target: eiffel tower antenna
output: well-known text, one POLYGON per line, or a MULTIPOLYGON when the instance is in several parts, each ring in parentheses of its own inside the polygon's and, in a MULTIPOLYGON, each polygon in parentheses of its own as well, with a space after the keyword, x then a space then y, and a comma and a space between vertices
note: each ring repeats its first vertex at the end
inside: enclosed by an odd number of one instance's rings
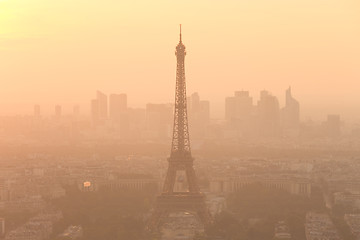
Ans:
POLYGON ((181 23, 180 25, 180 42, 182 42, 182 36, 181 27, 181 23))

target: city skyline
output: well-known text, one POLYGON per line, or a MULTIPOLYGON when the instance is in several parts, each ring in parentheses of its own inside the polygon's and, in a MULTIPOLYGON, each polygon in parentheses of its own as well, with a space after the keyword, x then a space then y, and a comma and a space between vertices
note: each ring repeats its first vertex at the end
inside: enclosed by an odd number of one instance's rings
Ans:
POLYGON ((0 0, 0 96, 0 240, 100 240, 241 240, 351 240, 360 239, 360 99, 358 95, 360 71, 360 3, 355 0, 236 0, 214 1, 208 0, 172 2, 164 0, 110 1, 63 0, 56 2, 45 0, 0 0))
POLYGON ((129 104, 138 107, 150 102, 156 103, 173 101, 172 93, 174 73, 169 70, 175 66, 171 61, 173 54, 171 42, 176 41, 176 26, 183 22, 189 53, 188 66, 189 92, 200 92, 202 96, 212 102, 215 116, 222 115, 223 98, 236 90, 247 90, 256 98, 261 90, 268 90, 278 97, 281 105, 284 100, 280 96, 285 88, 292 86, 296 97, 302 104, 303 117, 319 119, 327 113, 337 113, 348 119, 359 119, 358 111, 360 104, 357 94, 360 75, 358 67, 360 61, 359 32, 360 20, 357 14, 360 8, 358 1, 348 0, 343 1, 331 0, 325 4, 320 1, 287 1, 279 0, 269 1, 259 0, 255 2, 229 1, 222 3, 203 1, 195 3, 186 0, 182 6, 188 13, 183 16, 177 12, 175 4, 157 0, 150 5, 144 1, 136 3, 123 1, 119 3, 111 2, 101 5, 86 2, 61 1, 54 5, 42 0, 34 0, 31 4, 17 0, 2 0, 0 4, 2 13, 0 21, 4 23, 0 31, 1 37, 0 77, 4 85, 0 92, 0 115, 29 113, 33 104, 41 104, 44 109, 53 109, 52 105, 61 104, 66 108, 78 103, 82 109, 89 108, 87 101, 97 88, 109 93, 115 89, 130 95, 129 104), (204 7, 202 19, 196 18, 196 14, 204 7), (68 16, 66 21, 60 21, 62 14, 68 16), (112 9, 121 9, 119 14, 112 9), (149 95, 148 88, 155 94, 149 95), (43 18, 48 21, 40 23, 43 18))
MULTIPOLYGON (((91 99, 90 104, 79 105, 78 103, 69 103, 67 104, 57 103, 53 105, 49 104, 45 104, 41 105, 37 103, 28 105, 32 108, 10 114, 0 114, 0 116, 30 116, 37 112, 35 115, 50 116, 54 114, 54 107, 58 106, 65 107, 62 110, 64 116, 74 114, 86 116, 91 116, 95 99, 91 99)), ((145 109, 148 104, 171 104, 171 100, 163 102, 145 102, 138 105, 134 104, 128 104, 128 93, 117 93, 113 92, 105 93, 97 89, 94 93, 103 95, 103 98, 107 98, 105 103, 107 113, 103 113, 103 116, 108 116, 105 118, 111 119, 111 108, 111 98, 125 98, 125 102, 126 108, 145 109)), ((350 118, 345 114, 343 115, 338 112, 331 111, 327 112, 327 109, 318 109, 318 113, 314 115, 310 115, 309 111, 303 110, 303 105, 301 104, 301 109, 300 120, 305 121, 309 120, 318 121, 323 120, 329 114, 333 114, 342 116, 342 119, 346 120, 347 122, 354 123, 358 122, 359 118, 350 118)), ((243 90, 236 90, 228 95, 239 92, 246 92, 253 101, 255 103, 261 100, 261 96, 262 92, 266 92, 273 96, 278 100, 280 108, 285 107, 287 103, 287 92, 293 88, 290 86, 284 90, 282 96, 275 95, 270 91, 264 89, 260 91, 255 95, 252 95, 249 91, 243 90), (257 95, 259 97, 253 97, 257 95)), ((210 115, 211 119, 226 119, 226 109, 227 99, 230 96, 224 96, 224 99, 222 103, 218 103, 206 100, 212 107, 211 108, 210 115), (213 109, 215 104, 215 110, 213 109)), ((188 98, 192 98, 194 95, 199 95, 199 92, 192 92, 188 94, 188 98)), ((301 103, 298 98, 295 96, 296 101, 301 103)), ((121 109, 125 108, 122 106, 117 106, 121 109)), ((117 103, 122 105, 125 103, 117 103)))

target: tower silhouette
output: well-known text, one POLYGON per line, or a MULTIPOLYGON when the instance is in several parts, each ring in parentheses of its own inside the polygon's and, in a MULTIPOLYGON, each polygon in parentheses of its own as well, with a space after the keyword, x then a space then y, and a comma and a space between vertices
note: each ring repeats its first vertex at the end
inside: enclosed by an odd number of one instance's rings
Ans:
POLYGON ((169 164, 162 192, 157 198, 154 212, 150 220, 148 225, 151 230, 157 230, 161 225, 163 220, 167 217, 170 212, 179 212, 184 211, 192 213, 197 216, 200 221, 205 225, 209 224, 211 221, 211 216, 206 206, 204 194, 200 192, 196 177, 195 171, 193 167, 193 163, 194 159, 192 158, 190 145, 188 124, 185 73, 185 66, 184 62, 186 53, 185 45, 182 43, 181 26, 180 24, 180 40, 176 48, 175 54, 177 58, 176 87, 173 133, 171 152, 170 156, 168 159, 169 164), (178 171, 184 171, 188 185, 188 191, 180 192, 174 191, 176 176, 178 171))

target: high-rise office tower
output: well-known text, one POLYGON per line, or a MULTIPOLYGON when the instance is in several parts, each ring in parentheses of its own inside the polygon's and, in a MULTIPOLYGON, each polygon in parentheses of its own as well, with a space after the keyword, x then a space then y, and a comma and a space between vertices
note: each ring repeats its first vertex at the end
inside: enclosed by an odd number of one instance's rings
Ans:
POLYGON ((62 113, 62 109, 61 105, 56 105, 55 108, 55 117, 57 118, 61 118, 62 113))
POLYGON ((80 109, 79 105, 75 105, 73 108, 73 115, 75 116, 79 116, 80 114, 80 109))
POLYGON ((196 112, 200 111, 200 97, 198 93, 196 92, 194 93, 190 96, 188 100, 189 100, 188 104, 189 102, 188 109, 190 115, 191 113, 192 112, 196 112))
POLYGON ((187 103, 188 101, 189 122, 189 126, 191 130, 193 138, 199 138, 204 137, 206 129, 210 122, 210 101, 200 100, 200 95, 196 92, 189 97, 188 98, 187 103))
POLYGON ((149 135, 149 137, 156 138, 166 138, 170 137, 171 125, 173 119, 172 112, 173 114, 173 109, 172 105, 168 104, 147 104, 146 107, 146 128, 149 135))
POLYGON ((97 95, 96 99, 92 99, 91 102, 91 112, 92 120, 94 125, 104 124, 108 116, 108 105, 107 96, 103 93, 99 91, 97 91, 97 95))
POLYGON ((280 114, 279 103, 277 98, 266 91, 261 91, 260 99, 258 102, 257 108, 258 118, 258 131, 259 135, 263 136, 270 137, 278 136, 280 133, 280 114))
POLYGON ((92 99, 91 102, 91 115, 93 124, 95 125, 99 124, 100 121, 99 116, 99 112, 98 99, 92 99))
POLYGON ((36 104, 35 106, 34 104, 34 117, 39 118, 41 114, 40 109, 40 105, 36 104))
POLYGON ((206 100, 201 100, 199 95, 196 91, 188 99, 188 106, 189 116, 191 120, 199 121, 203 124, 208 124, 210 119, 210 102, 206 100))
POLYGON ((108 117, 108 101, 107 96, 103 93, 99 91, 97 91, 97 98, 98 102, 99 116, 100 120, 106 120, 108 117))
POLYGON ((225 101, 225 117, 227 121, 235 121, 241 119, 247 119, 252 114, 253 110, 253 100, 250 96, 248 91, 236 91, 233 97, 227 97, 225 101))
POLYGON ((119 122, 121 118, 121 115, 125 113, 127 110, 127 95, 125 94, 111 94, 109 98, 109 118, 114 122, 119 122))
POLYGON ((210 101, 205 100, 201 100, 200 103, 199 119, 199 123, 203 123, 205 125, 210 123, 210 101))
POLYGON ((341 124, 340 115, 334 114, 329 114, 327 117, 327 121, 324 122, 323 125, 325 136, 333 138, 339 137, 341 134, 341 124))
POLYGON ((254 120, 254 111, 253 98, 250 96, 248 91, 236 91, 232 97, 227 97, 225 100, 225 118, 227 122, 227 125, 230 129, 229 133, 234 137, 247 137, 251 136, 254 132, 255 128, 254 120))
POLYGON ((285 128, 297 128, 299 127, 300 115, 300 109, 299 102, 295 99, 292 97, 291 88, 290 86, 286 91, 285 103, 285 107, 283 108, 281 112, 282 118, 282 126, 285 128))

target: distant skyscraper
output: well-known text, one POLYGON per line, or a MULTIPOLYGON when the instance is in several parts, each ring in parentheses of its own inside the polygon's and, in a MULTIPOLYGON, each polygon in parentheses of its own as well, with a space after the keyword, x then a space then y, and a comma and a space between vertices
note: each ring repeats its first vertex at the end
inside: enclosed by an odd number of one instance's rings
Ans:
POLYGON ((35 105, 34 108, 34 117, 39 118, 41 114, 40 109, 40 105, 35 105))
POLYGON ((327 115, 327 121, 323 123, 324 130, 327 137, 339 137, 341 134, 341 124, 340 115, 331 114, 333 115, 327 115))
POLYGON ((198 93, 196 92, 192 94, 189 99, 189 103, 188 110, 191 112, 199 112, 200 110, 200 97, 198 93))
POLYGON ((249 96, 249 92, 247 91, 236 91, 233 97, 227 97, 225 101, 225 117, 227 121, 232 121, 242 119, 248 119, 252 113, 253 109, 253 101, 252 97, 249 96))
POLYGON ((122 116, 127 110, 127 95, 125 94, 111 94, 109 98, 109 118, 114 122, 119 122, 121 118, 121 114, 122 116))
POLYGON ((252 135, 254 131, 255 127, 254 120, 254 113, 253 98, 250 96, 248 91, 236 91, 233 97, 227 97, 225 100, 225 118, 227 122, 230 132, 231 137, 242 137, 246 136, 247 137, 252 135))
POLYGON ((199 94, 195 91, 187 100, 188 106, 189 128, 191 129, 192 135, 193 138, 197 138, 204 137, 205 131, 210 122, 210 103, 209 101, 201 100, 199 94))
POLYGON ((99 91, 97 91, 97 95, 96 99, 92 99, 91 102, 91 112, 93 123, 94 125, 103 124, 104 124, 108 116, 108 107, 107 96, 103 93, 99 91))
POLYGON ((171 131, 171 125, 173 118, 172 113, 173 115, 173 109, 172 105, 168 104, 147 104, 146 107, 146 127, 148 135, 148 137, 155 138, 165 138, 170 137, 171 131))
POLYGON ((236 109, 235 98, 233 97, 226 97, 225 102, 225 119, 228 121, 232 121, 230 120, 236 119, 236 109))
POLYGON ((97 96, 99 111, 99 116, 101 120, 106 120, 108 117, 108 101, 107 96, 103 93, 99 91, 97 91, 97 96))
POLYGON ((188 99, 188 104, 189 116, 195 119, 200 119, 204 121, 203 124, 207 124, 209 122, 210 118, 210 102, 206 100, 200 100, 200 97, 198 93, 196 92, 195 91, 188 99))
MULTIPOLYGON (((126 124, 125 123, 125 128, 128 128, 129 136, 129 138, 134 139, 141 139, 143 136, 143 129, 146 128, 146 109, 144 108, 128 108, 127 112, 128 118, 127 117, 128 120, 126 124)), ((121 124, 122 128, 123 124, 121 124)))
POLYGON ((200 100, 200 122, 204 124, 209 124, 210 120, 210 102, 206 100, 202 100, 201 102, 200 100))
POLYGON ((260 99, 258 102, 257 108, 258 118, 258 133, 262 136, 267 136, 267 137, 280 135, 279 134, 280 115, 279 103, 277 98, 266 91, 261 91, 261 94, 260 99))
POLYGON ((55 108, 55 117, 57 118, 61 118, 62 112, 62 107, 60 105, 56 105, 55 108))
POLYGON ((98 99, 92 99, 91 102, 91 113, 93 124, 95 125, 99 124, 100 120, 99 113, 99 108, 98 99))
POLYGON ((79 105, 75 105, 73 108, 73 115, 75 116, 79 116, 80 114, 80 109, 79 105))
POLYGON ((282 110, 282 124, 284 128, 297 128, 299 127, 300 115, 300 111, 299 102, 295 99, 292 96, 291 91, 291 87, 289 87, 286 91, 285 106, 282 110))

